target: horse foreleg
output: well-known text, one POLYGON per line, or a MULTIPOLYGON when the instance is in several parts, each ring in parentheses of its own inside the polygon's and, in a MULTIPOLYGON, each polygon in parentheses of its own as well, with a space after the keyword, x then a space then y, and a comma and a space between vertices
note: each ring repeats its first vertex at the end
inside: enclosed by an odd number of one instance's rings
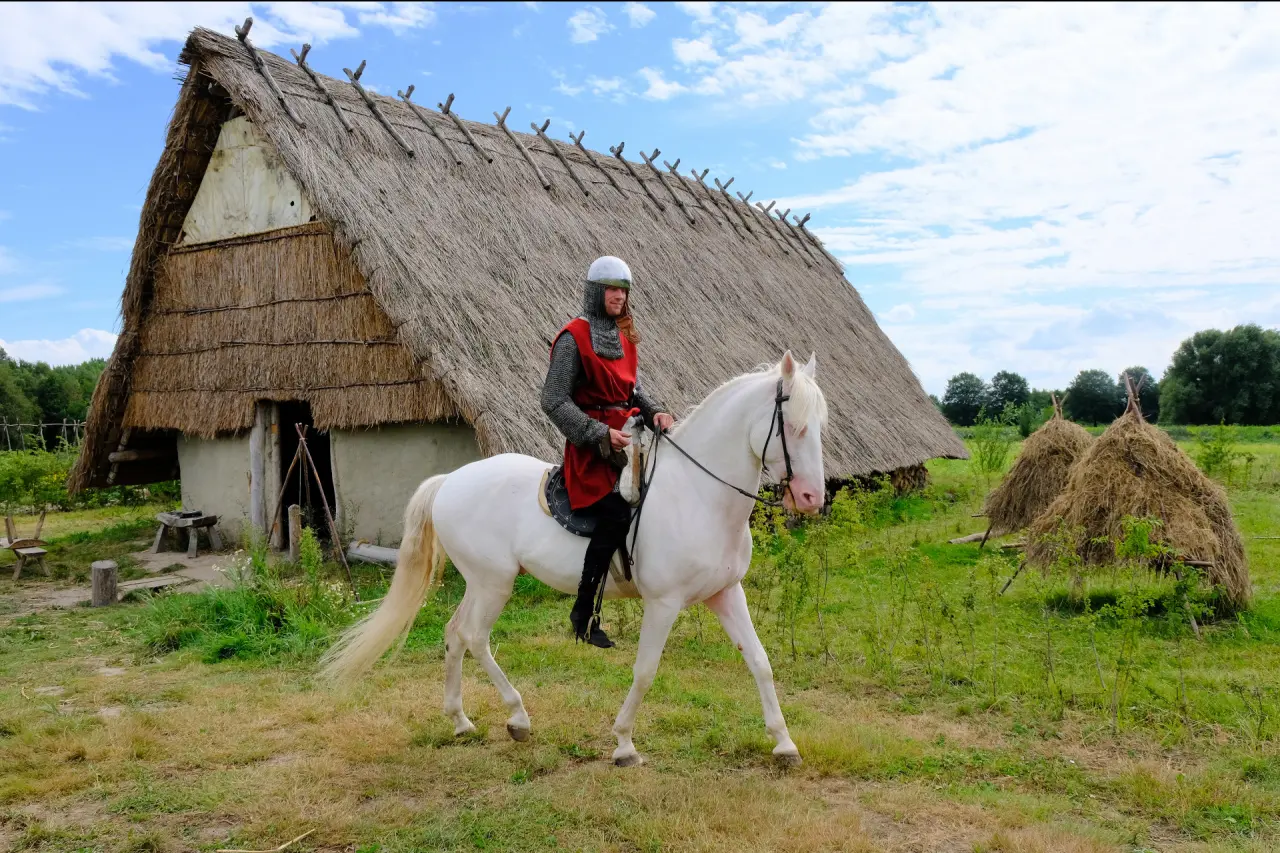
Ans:
POLYGON ((464 601, 467 605, 460 621, 460 631, 467 647, 489 675, 511 715, 507 722, 507 731, 514 740, 523 741, 529 737, 531 724, 520 694, 512 685, 492 655, 489 644, 490 632, 510 597, 512 591, 509 582, 504 588, 497 583, 487 588, 473 581, 469 581, 464 601))
POLYGON ((801 760, 798 750, 789 735, 776 693, 770 662, 754 628, 743 588, 740 583, 724 589, 704 602, 716 614, 729 637, 738 647, 757 684, 761 699, 766 728, 777 743, 772 753, 780 760, 789 764, 799 764, 801 760))
POLYGON ((632 739, 635 718, 640 704, 654 679, 663 650, 671 629, 681 609, 678 604, 659 601, 646 601, 640 636, 639 648, 633 670, 633 684, 614 724, 613 731, 618 740, 618 745, 613 754, 614 764, 625 767, 639 764, 641 759, 634 746, 632 739))

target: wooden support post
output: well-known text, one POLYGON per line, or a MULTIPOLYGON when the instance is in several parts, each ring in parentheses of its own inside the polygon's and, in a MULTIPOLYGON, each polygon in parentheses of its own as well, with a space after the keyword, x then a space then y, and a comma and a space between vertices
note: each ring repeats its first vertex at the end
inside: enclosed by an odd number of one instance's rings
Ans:
POLYGON ((524 159, 534 172, 539 182, 545 190, 550 190, 552 184, 532 158, 527 150, 504 123, 512 107, 508 105, 500 116, 495 110, 494 115, 497 120, 497 125, 521 154, 524 159))
MULTIPOLYGON (((123 428, 120 440, 117 448, 117 452, 122 452, 126 450, 131 433, 131 428, 123 428)), ((113 485, 118 473, 118 463, 112 463, 107 479, 107 486, 113 485)))
POLYGON ((807 242, 796 230, 795 226, 787 218, 791 211, 789 207, 788 209, 780 213, 777 218, 780 222, 787 227, 782 231, 789 236, 794 243, 798 244, 805 253, 812 261, 817 262, 819 259, 812 251, 807 242))
POLYGON ((440 111, 447 116, 449 116, 473 148, 483 156, 489 164, 493 162, 493 157, 477 143, 470 131, 457 115, 450 111, 454 98, 454 94, 450 93, 444 103, 438 104, 440 111))
MULTIPOLYGON (((678 169, 681 161, 678 157, 674 165, 663 159, 663 165, 667 168, 671 175, 677 179, 682 185, 683 177, 679 174, 678 169)), ((699 209, 708 213, 710 212, 703 203, 696 193, 690 190, 690 196, 699 209)))
POLYGON ((91 563, 91 582, 92 586, 91 599, 92 606, 99 607, 112 605, 117 602, 118 592, 118 564, 110 559, 91 563))
POLYGON ((665 206, 654 194, 647 184, 642 180, 629 161, 623 158, 622 153, 625 145, 625 141, 621 141, 616 147, 611 146, 610 151, 624 166, 630 174, 637 182, 659 210, 665 212, 665 206))
POLYGON ((306 58, 311 48, 310 43, 303 43, 301 54, 294 50, 290 51, 299 67, 306 73, 325 100, 334 111, 340 123, 348 133, 353 132, 353 127, 323 82, 310 66, 306 62, 306 58))
POLYGON ((640 155, 642 159, 653 171, 658 181, 667 191, 672 199, 685 215, 690 225, 695 225, 696 221, 694 217, 672 187, 667 183, 661 171, 653 164, 661 152, 656 147, 651 155, 647 155, 641 150, 640 155))
POLYGON ((359 82, 361 76, 366 65, 366 60, 362 60, 358 68, 354 71, 344 67, 344 73, 348 76, 349 80, 360 95, 372 113, 409 157, 413 157, 415 153, 413 149, 398 131, 394 128, 373 99, 359 82))
POLYGON ((293 122, 302 128, 306 127, 305 123, 296 113, 277 84, 269 68, 256 49, 252 46, 247 37, 253 22, 253 17, 247 17, 243 25, 234 28, 238 38, 248 53, 256 69, 265 79, 269 87, 293 122))
POLYGON ((301 508, 297 503, 288 507, 289 562, 297 564, 299 557, 299 542, 302 530, 301 515, 301 508))
POLYGON ((713 179, 717 187, 727 201, 730 208, 739 219, 743 226, 750 232, 754 234, 754 230, 746 219, 736 207, 728 190, 736 178, 730 177, 726 183, 722 184, 718 178, 713 179))
POLYGON ((531 127, 542 141, 546 143, 565 168, 571 178, 582 192, 589 197, 590 193, 588 189, 572 169, 571 165, 557 144, 548 137, 545 132, 550 123, 549 117, 540 128, 536 123, 531 122, 531 127))
POLYGON ((360 602, 359 593, 355 586, 354 582, 337 527, 332 515, 326 495, 313 459, 310 454, 305 437, 307 427, 299 423, 296 427, 298 432, 300 452, 305 455, 306 465, 310 470, 318 489, 335 552, 343 566, 355 601, 360 602))
POLYGON ((413 103, 410 99, 416 86, 411 84, 406 90, 402 90, 397 93, 409 107, 427 129, 442 145, 450 158, 454 161, 455 165, 462 165, 462 160, 445 137, 438 130, 428 118, 425 109, 413 103))
POLYGON ((619 194, 625 198, 625 193, 614 177, 610 170, 604 167, 592 152, 582 144, 582 140, 585 135, 585 130, 582 130, 576 137, 570 132, 570 138, 583 153, 587 160, 594 165, 600 171, 619 194))
POLYGON ((7 540, 11 543, 17 540, 16 528, 11 514, 6 514, 5 519, 6 534, 7 540))
POLYGON ((798 220, 796 226, 801 234, 805 237, 812 246, 818 249, 837 270, 840 271, 840 266, 838 262, 826 249, 816 237, 806 227, 806 223, 811 218, 811 214, 807 213, 802 218, 798 220))

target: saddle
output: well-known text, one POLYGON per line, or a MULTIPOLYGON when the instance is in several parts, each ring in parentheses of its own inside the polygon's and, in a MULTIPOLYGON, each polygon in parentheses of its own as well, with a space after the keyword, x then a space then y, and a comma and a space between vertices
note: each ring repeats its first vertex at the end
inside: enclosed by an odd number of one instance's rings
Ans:
POLYGON ((571 506, 562 466, 557 466, 544 473, 539 491, 539 502, 543 511, 568 531, 576 535, 589 538, 594 532, 597 522, 596 518, 588 513, 574 511, 571 506))

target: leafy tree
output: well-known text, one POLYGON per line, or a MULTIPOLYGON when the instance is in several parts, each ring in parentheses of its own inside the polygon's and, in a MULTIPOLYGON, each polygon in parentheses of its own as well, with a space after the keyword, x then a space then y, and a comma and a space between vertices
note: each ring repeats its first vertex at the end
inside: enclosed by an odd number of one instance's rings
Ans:
POLYGON ((928 394, 929 398, 936 408, 940 411, 942 410, 942 403, 940 399, 934 394, 928 394))
POLYGON ((1159 384, 1151 373, 1144 366, 1134 366, 1125 369, 1119 374, 1118 382, 1121 393, 1125 394, 1125 375, 1129 376, 1135 387, 1139 389, 1139 406, 1144 416, 1148 421, 1157 422, 1159 414, 1159 384))
POLYGON ((971 372, 962 372, 952 377, 948 382, 942 401, 942 411, 952 424, 960 426, 973 426, 986 400, 986 386, 981 378, 971 372))
POLYGON ((1280 332, 1249 323, 1226 331, 1202 330, 1180 344, 1160 385, 1160 418, 1169 424, 1229 424, 1262 425, 1280 422, 1280 332))
POLYGON ((1082 370, 1067 388, 1063 412, 1073 420, 1092 424, 1107 423, 1123 412, 1124 398, 1118 385, 1105 370, 1082 370))
POLYGON ((39 415, 38 409, 26 395, 19 383, 15 365, 0 348, 0 418, 4 418, 10 423, 30 423, 39 415))
POLYGON ((1027 380, 1019 374, 1009 371, 1000 371, 993 376, 988 389, 986 403, 987 408, 994 412, 1002 412, 1009 406, 1020 407, 1030 399, 1030 390, 1027 380))

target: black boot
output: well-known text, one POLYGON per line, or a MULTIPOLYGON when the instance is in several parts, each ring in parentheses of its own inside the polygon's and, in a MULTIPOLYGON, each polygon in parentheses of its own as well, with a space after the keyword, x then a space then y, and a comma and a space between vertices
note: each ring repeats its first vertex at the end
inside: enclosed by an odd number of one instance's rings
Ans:
POLYGON ((611 648, 615 645, 607 636, 599 626, 599 618, 595 613, 596 585, 591 577, 584 577, 580 584, 578 594, 570 614, 570 621, 577 639, 601 648, 611 648))

